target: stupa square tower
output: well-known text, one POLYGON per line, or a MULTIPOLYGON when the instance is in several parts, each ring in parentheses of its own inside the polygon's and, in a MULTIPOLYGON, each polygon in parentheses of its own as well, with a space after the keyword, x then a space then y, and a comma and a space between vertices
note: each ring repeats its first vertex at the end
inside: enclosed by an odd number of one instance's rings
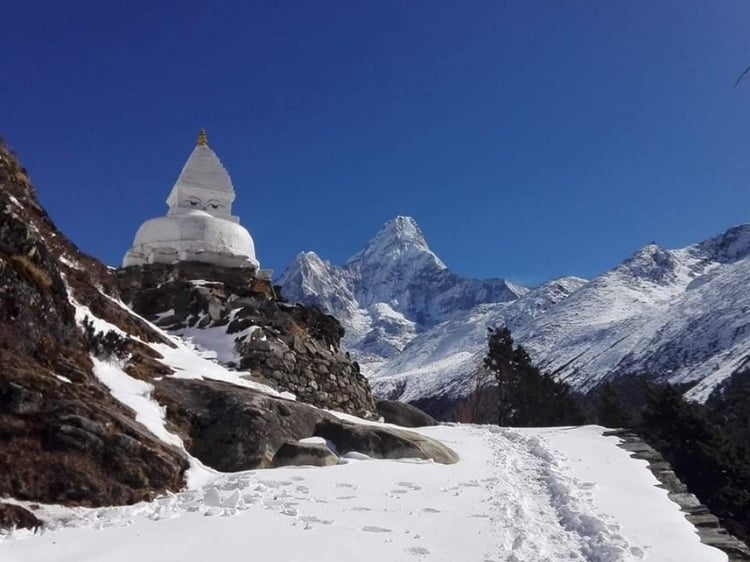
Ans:
POLYGON ((123 257, 123 267, 157 263, 173 263, 187 261, 203 262, 225 267, 237 267, 258 269, 259 263, 255 256, 254 242, 248 230, 239 224, 239 218, 231 215, 231 207, 235 197, 235 192, 229 175, 217 156, 208 146, 206 132, 202 129, 198 137, 198 142, 183 168, 166 201, 169 208, 166 216, 150 219, 143 223, 137 232, 132 246, 123 257))

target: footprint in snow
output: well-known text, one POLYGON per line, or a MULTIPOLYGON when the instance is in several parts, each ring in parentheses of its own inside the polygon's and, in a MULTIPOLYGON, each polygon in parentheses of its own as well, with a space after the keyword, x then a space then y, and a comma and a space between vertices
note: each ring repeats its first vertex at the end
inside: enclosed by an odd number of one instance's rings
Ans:
POLYGON ((460 489, 458 486, 454 486, 449 488, 447 487, 443 487, 441 488, 441 492, 452 492, 453 495, 459 495, 460 491, 460 489))
POLYGON ((203 502, 206 506, 217 507, 221 505, 221 498, 218 490, 214 487, 210 487, 204 491, 203 502))
POLYGON ((293 507, 297 503, 289 502, 284 502, 274 498, 275 499, 264 499, 261 503, 262 508, 267 510, 272 509, 276 509, 280 510, 285 508, 290 505, 293 507))
POLYGON ((356 506, 351 508, 352 511, 358 511, 363 512, 368 511, 372 511, 372 509, 368 507, 356 506))
POLYGON ((250 504, 255 503, 263 498, 261 494, 253 493, 249 493, 251 494, 244 494, 243 496, 243 500, 246 504, 250 504))
POLYGON ((355 496, 350 495, 346 496, 339 496, 335 498, 338 500, 347 500, 354 499, 357 497, 355 496))
POLYGON ((428 508, 423 508, 421 511, 425 513, 441 513, 441 510, 434 508, 426 507, 428 508))
POLYGON ((397 482, 397 485, 407 489, 415 491, 420 490, 423 488, 416 483, 404 481, 402 482, 397 482))
POLYGON ((428 549, 421 547, 410 547, 405 549, 409 554, 411 554, 415 556, 425 556, 430 554, 430 551, 428 549))
POLYGON ((222 515, 224 511, 224 509, 220 508, 212 507, 208 509, 202 514, 206 517, 212 517, 222 515))
POLYGON ((373 526, 367 525, 369 526, 363 526, 362 531, 366 532, 379 533, 388 533, 392 532, 391 529, 381 527, 377 526, 373 526))
POLYGON ((306 523, 318 523, 322 524, 329 525, 333 523, 333 520, 329 519, 321 519, 314 516, 302 516, 304 517, 300 517, 300 520, 306 523))
POLYGON ((261 485, 265 485, 269 488, 277 488, 285 486, 289 486, 293 484, 293 482, 289 481, 273 481, 271 480, 267 481, 263 480, 265 481, 259 481, 261 485))
POLYGON ((480 483, 475 480, 471 480, 471 481, 460 483, 459 486, 464 487, 480 487, 480 483))

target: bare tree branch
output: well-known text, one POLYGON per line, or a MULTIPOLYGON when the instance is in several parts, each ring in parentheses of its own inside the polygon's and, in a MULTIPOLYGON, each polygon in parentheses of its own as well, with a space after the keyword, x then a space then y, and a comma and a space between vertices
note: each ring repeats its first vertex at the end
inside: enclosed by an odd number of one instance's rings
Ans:
POLYGON ((737 87, 740 82, 750 71, 750 66, 748 66, 740 75, 736 81, 734 85, 734 87, 737 87))

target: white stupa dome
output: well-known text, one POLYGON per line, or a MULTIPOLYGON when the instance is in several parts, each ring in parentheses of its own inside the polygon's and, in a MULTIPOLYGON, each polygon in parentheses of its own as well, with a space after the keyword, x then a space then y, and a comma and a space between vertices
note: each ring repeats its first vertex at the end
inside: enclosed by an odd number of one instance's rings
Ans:
POLYGON ((125 255, 123 261, 124 267, 153 263, 172 263, 180 261, 196 261, 229 267, 250 267, 256 269, 260 266, 255 256, 254 242, 249 232, 239 224, 239 218, 231 215, 231 207, 235 194, 229 175, 214 152, 208 147, 205 133, 202 129, 196 146, 185 165, 167 200, 169 207, 167 216, 151 219, 142 224, 137 232, 132 246, 125 255))

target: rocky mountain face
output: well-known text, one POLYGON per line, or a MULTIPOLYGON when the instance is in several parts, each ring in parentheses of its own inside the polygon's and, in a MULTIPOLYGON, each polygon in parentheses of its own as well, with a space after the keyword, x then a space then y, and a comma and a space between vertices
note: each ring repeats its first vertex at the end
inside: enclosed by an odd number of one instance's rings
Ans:
MULTIPOLYGON (((183 455, 150 434, 95 376, 88 343, 77 321, 73 299, 147 342, 163 339, 135 316, 127 315, 109 300, 116 291, 105 266, 79 252, 56 228, 38 202, 24 170, 5 147, 0 147, 0 354, 0 488, 0 495, 30 500, 91 505, 133 502, 149 498, 158 491, 180 488, 187 461, 183 455)), ((132 344, 133 353, 141 354, 140 345, 132 344)))
MULTIPOLYGON (((339 462, 334 450, 298 441, 323 434, 341 445, 341 451, 360 450, 373 456, 414 456, 455 463, 455 455, 445 446, 409 432, 384 428, 366 429, 342 420, 311 404, 371 416, 376 409, 367 382, 338 346, 343 331, 336 320, 312 308, 288 304, 277 298, 269 282, 249 276, 246 271, 185 264, 113 270, 79 251, 55 226, 39 203, 26 173, 12 153, 0 143, 0 435, 0 496, 22 501, 96 506, 138 502, 184 486, 186 475, 197 459, 212 467, 230 471, 293 464, 329 464, 339 462)), ((39 522, 21 506, 0 503, 0 525, 36 526, 39 522)))
POLYGON ((659 380, 694 384, 688 395, 703 401, 721 381, 750 362, 750 296, 745 287, 750 269, 750 225, 736 226, 718 237, 673 251, 651 243, 611 270, 590 281, 572 277, 554 280, 530 290, 502 281, 469 281, 450 273, 440 259, 431 252, 414 220, 400 217, 386 224, 365 249, 339 268, 309 252, 298 256, 278 281, 288 298, 315 304, 340 319, 347 332, 343 344, 361 362, 376 395, 419 403, 453 399, 470 393, 481 376, 480 365, 486 350, 486 331, 489 326, 507 325, 540 367, 585 393, 607 378, 645 373, 659 380))
POLYGON ((385 224, 362 251, 353 256, 341 267, 326 262, 313 252, 300 253, 278 279, 284 297, 291 301, 314 305, 339 319, 345 327, 344 345, 364 364, 375 363, 398 356, 409 342, 418 335, 461 312, 467 312, 479 304, 511 301, 526 293, 527 289, 500 279, 482 280, 466 279, 450 271, 428 246, 421 230, 412 218, 400 216, 385 224))

